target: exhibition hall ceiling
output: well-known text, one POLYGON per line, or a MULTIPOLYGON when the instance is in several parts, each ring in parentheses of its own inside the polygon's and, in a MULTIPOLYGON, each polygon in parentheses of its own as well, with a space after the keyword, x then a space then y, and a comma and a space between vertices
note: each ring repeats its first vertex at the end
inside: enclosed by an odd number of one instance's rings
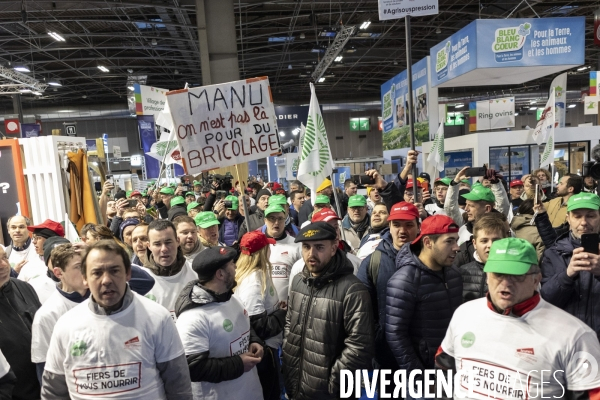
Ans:
MULTIPOLYGON (((6 68, 23 66, 31 70, 27 74, 39 80, 63 86, 49 86, 42 95, 23 94, 24 107, 127 104, 127 88, 136 78, 151 86, 170 89, 201 85, 202 81, 196 21, 196 0, 168 0, 40 1, 0 1, 0 64, 6 68)), ((316 84, 321 103, 337 103, 378 100, 380 93, 380 85, 406 68, 405 20, 378 21, 377 1, 276 0, 270 1, 234 0, 240 78, 268 75, 276 103, 284 104, 307 103, 310 94, 308 86, 312 72, 342 27, 356 26, 356 30, 340 54, 343 58, 326 69, 324 82, 316 84)), ((412 57, 415 62, 428 55, 430 48, 478 18, 520 18, 586 16, 586 63, 595 70, 600 53, 593 43, 593 12, 599 8, 597 1, 479 0, 439 0, 440 15, 412 18, 412 57)), ((440 97, 450 99, 498 93, 541 93, 547 90, 553 75, 517 86, 450 88, 440 89, 440 97)), ((578 90, 589 84, 588 71, 573 71, 568 80, 569 90, 578 90)), ((9 94, 0 94, 0 104, 7 107, 12 101, 9 94)), ((9 83, 0 77, 0 87, 9 83)))

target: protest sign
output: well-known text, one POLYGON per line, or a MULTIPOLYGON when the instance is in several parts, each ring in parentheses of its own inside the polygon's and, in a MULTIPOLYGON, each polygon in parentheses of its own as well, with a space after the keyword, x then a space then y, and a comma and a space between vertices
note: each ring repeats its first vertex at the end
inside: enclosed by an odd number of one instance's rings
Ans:
POLYGON ((209 170, 276 155, 281 153, 277 124, 268 77, 259 77, 250 79, 169 92, 167 98, 174 124, 176 137, 179 144, 183 164, 187 174, 194 174, 209 170))

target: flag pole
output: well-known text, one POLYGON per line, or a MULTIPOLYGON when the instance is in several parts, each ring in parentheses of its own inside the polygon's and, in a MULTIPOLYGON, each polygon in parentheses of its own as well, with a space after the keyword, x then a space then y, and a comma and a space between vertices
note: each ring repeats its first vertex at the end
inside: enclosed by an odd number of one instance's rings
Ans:
MULTIPOLYGON (((409 118, 410 145, 412 150, 416 150, 416 141, 414 129, 414 111, 413 96, 412 73, 411 37, 411 23, 410 21, 411 17, 408 13, 405 17, 405 42, 406 48, 407 70, 408 96, 408 102, 409 110, 408 114, 409 118)), ((418 190, 417 181, 417 165, 413 163, 412 172, 413 190, 415 194, 414 201, 416 203, 418 198, 417 195, 418 190)))
POLYGON ((244 212, 244 218, 245 218, 244 222, 246 226, 247 232, 250 232, 248 218, 249 214, 248 213, 248 209, 245 200, 245 186, 241 178, 240 172, 239 171, 238 164, 235 164, 235 167, 238 178, 242 192, 241 194, 244 212))
MULTIPOLYGON (((338 215, 341 219, 341 206, 338 197, 336 188, 334 183, 333 174, 331 177, 333 193, 334 195, 334 199, 338 215)), ((340 227, 340 230, 342 237, 343 240, 346 241, 345 233, 343 228, 340 227)), ((331 156, 331 152, 329 152, 330 160, 332 160, 331 156)))

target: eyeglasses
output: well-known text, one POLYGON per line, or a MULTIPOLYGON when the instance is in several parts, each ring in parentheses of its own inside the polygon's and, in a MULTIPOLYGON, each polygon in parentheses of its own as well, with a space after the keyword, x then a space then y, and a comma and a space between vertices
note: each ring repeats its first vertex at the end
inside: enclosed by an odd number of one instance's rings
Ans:
POLYGON ((267 220, 272 223, 278 222, 282 222, 285 221, 285 217, 273 217, 269 216, 268 218, 267 216, 267 220))
POLYGON ((536 275, 540 273, 538 272, 531 272, 533 273, 528 273, 521 275, 515 275, 496 273, 491 273, 491 274, 497 281, 501 281, 505 279, 516 283, 521 283, 525 281, 527 275, 536 275))

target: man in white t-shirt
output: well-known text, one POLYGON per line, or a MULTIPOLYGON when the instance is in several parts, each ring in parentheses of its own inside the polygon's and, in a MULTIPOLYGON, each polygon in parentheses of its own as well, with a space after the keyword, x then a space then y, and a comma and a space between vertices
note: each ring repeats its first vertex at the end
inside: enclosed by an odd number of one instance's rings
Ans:
POLYGON ((600 389, 600 373, 598 367, 600 356, 600 345, 594 331, 578 319, 543 300, 537 291, 542 277, 534 247, 526 240, 515 238, 504 238, 493 243, 484 270, 487 274, 489 290, 487 297, 468 302, 459 307, 454 314, 445 337, 436 356, 436 363, 439 368, 455 370, 460 377, 454 381, 459 383, 455 388, 455 398, 484 399, 496 398, 511 399, 544 398, 588 399, 599 397, 600 389))
POLYGON ((285 227, 286 215, 285 211, 281 205, 270 205, 264 210, 265 218, 265 225, 259 229, 268 237, 275 239, 276 244, 270 244, 271 253, 269 259, 272 265, 272 277, 273 283, 278 294, 279 300, 286 301, 288 296, 288 286, 292 268, 295 262, 302 259, 301 250, 301 246, 294 242, 294 238, 286 233, 285 227))
POLYGON ((180 241, 173 223, 167 220, 160 219, 152 221, 148 228, 148 237, 149 241, 148 254, 148 266, 143 268, 154 278, 155 284, 145 297, 157 302, 170 311, 173 318, 175 318, 174 310, 177 297, 187 283, 198 278, 191 267, 191 262, 186 259, 180 246, 180 241))
POLYGON ((29 234, 27 227, 31 225, 31 221, 26 216, 17 215, 9 218, 6 225, 8 233, 11 238, 11 243, 5 249, 5 250, 9 257, 9 261, 14 271, 18 274, 25 263, 31 260, 35 261, 39 259, 29 234))
POLYGON ((263 400, 263 395, 256 367, 263 355, 262 341, 256 336, 251 328, 249 315, 238 298, 233 295, 232 289, 236 286, 234 260, 238 253, 230 247, 214 247, 203 251, 202 256, 194 260, 193 267, 198 279, 188 284, 181 292, 176 304, 177 326, 188 362, 194 399, 227 400, 239 399, 250 400, 263 400))
POLYGON ((106 398, 192 400, 189 372, 182 344, 170 314, 162 307, 132 292, 127 283, 131 276, 131 264, 126 251, 112 240, 104 240, 95 243, 83 254, 81 267, 84 280, 91 292, 90 298, 66 313, 56 323, 48 351, 42 385, 42 399, 50 400, 71 398, 75 400, 106 398))

